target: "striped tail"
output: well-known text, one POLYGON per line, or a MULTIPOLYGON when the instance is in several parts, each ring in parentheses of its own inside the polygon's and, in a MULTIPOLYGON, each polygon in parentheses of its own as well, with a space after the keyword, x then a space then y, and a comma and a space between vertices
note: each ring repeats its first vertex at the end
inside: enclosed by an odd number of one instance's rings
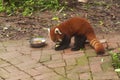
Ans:
POLYGON ((98 55, 99 54, 104 54, 105 52, 103 45, 95 38, 90 41, 90 45, 94 48, 98 55))

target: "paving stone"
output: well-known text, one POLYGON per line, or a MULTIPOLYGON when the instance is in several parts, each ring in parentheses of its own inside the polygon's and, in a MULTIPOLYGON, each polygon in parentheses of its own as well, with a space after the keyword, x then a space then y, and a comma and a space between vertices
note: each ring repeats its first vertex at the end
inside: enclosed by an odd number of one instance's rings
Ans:
POLYGON ((44 50, 43 48, 42 53, 43 54, 50 54, 51 55, 63 53, 62 49, 61 51, 55 51, 54 49, 48 50, 44 50))
POLYGON ((14 74, 16 73, 11 73, 9 78, 5 80, 24 80, 22 79, 27 78, 31 77, 23 72, 19 72, 19 73, 14 74))
POLYGON ((37 52, 41 53, 43 49, 41 48, 35 48, 29 47, 31 52, 32 54, 32 52, 36 52, 37 54, 37 52))
POLYGON ((25 78, 22 78, 22 80, 35 80, 33 78, 29 77, 25 78))
POLYGON ((41 56, 41 51, 33 51, 35 52, 31 52, 31 58, 37 61, 39 61, 41 56))
POLYGON ((76 73, 68 73, 67 75, 67 79, 68 78, 71 80, 79 80, 79 75, 76 73))
POLYGON ((65 70, 68 71, 69 71, 75 68, 76 65, 71 65, 73 66, 65 66, 65 70))
POLYGON ((66 65, 67 66, 76 65, 77 64, 75 59, 73 58, 68 58, 70 59, 65 59, 66 65))
POLYGON ((119 79, 116 73, 114 72, 101 72, 97 73, 94 73, 93 76, 93 80, 119 80, 119 79))
POLYGON ((9 78, 9 72, 2 68, 0 68, 0 77, 4 78, 6 78, 4 79, 9 78))
POLYGON ((30 46, 29 40, 22 40, 21 44, 22 42, 22 46, 30 46))
POLYGON ((5 53, 6 52, 6 48, 3 46, 2 45, 0 42, 0 54, 5 53))
MULTIPOLYGON (((3 78, 6 78, 3 80, 92 80, 93 77, 93 80, 119 80, 118 76, 116 72, 114 72, 114 68, 112 66, 111 57, 106 55, 106 56, 97 56, 94 49, 93 49, 88 45, 90 44, 86 44, 86 50, 75 51, 71 51, 71 48, 59 51, 56 51, 53 49, 54 43, 50 43, 52 42, 48 40, 48 46, 46 46, 42 48, 31 48, 28 40, 21 40, 17 41, 8 41, 1 43, 0 44, 0 80, 3 78), (3 59, 7 61, 5 61, 1 60, 3 59), (4 45, 5 47, 2 46, 4 45)), ((120 39, 119 35, 118 37, 115 36, 117 39, 108 39, 111 38, 110 36, 106 37, 102 35, 102 37, 99 36, 100 39, 105 38, 103 39, 107 39, 108 43, 110 43, 111 44, 107 46, 110 48, 111 47, 115 48, 115 45, 117 48, 120 42, 119 39, 120 39), (116 41, 116 40, 117 40, 117 44, 116 41)), ((72 42, 71 47, 73 44, 72 42)))
POLYGON ((54 71, 50 69, 45 66, 41 66, 34 68, 36 70, 41 74, 50 73, 48 72, 52 72, 54 71))
POLYGON ((65 77, 61 77, 58 79, 54 79, 57 80, 71 80, 65 77))
POLYGON ((35 80, 70 80, 66 78, 58 75, 53 75, 40 79, 39 77, 43 77, 42 76, 38 76, 38 78, 35 78, 35 80))
POLYGON ((80 76, 80 80, 92 80, 91 73, 89 72, 85 73, 82 73, 78 76, 80 76))
POLYGON ((103 71, 114 71, 114 69, 112 65, 112 61, 111 56, 108 56, 103 58, 103 63, 102 61, 101 67, 103 71))
POLYGON ((17 52, 8 52, 3 54, 2 55, 1 53, 0 58, 7 60, 17 57, 21 56, 22 55, 17 52))
POLYGON ((66 76, 65 69, 64 67, 57 67, 59 68, 54 68, 54 70, 58 73, 63 76, 66 76))
POLYGON ((23 70, 34 68, 37 67, 35 66, 39 64, 38 63, 34 61, 30 60, 32 61, 28 61, 17 65, 16 66, 23 70))
POLYGON ((91 69, 92 73, 102 72, 102 70, 100 64, 97 62, 95 63, 90 64, 91 69))
POLYGON ((62 51, 49 50, 44 50, 43 49, 42 54, 40 58, 40 62, 45 62, 51 60, 52 56, 50 55, 56 55, 62 53, 62 51))
POLYGON ((59 75, 55 74, 57 73, 51 72, 49 73, 45 73, 40 75, 34 76, 34 79, 37 80, 44 80, 48 79, 51 80, 49 79, 54 80, 54 77, 59 75))
POLYGON ((119 49, 120 46, 120 42, 117 43, 119 49))
POLYGON ((91 57, 93 58, 89 58, 90 64, 90 66, 92 73, 102 72, 101 63, 102 65, 101 59, 102 61, 103 57, 91 57))
POLYGON ((7 51, 5 48, 1 48, 0 46, 0 54, 6 53, 7 51))
POLYGON ((0 80, 3 80, 5 79, 2 79, 0 76, 0 80))
POLYGON ((4 69, 8 71, 10 73, 16 73, 14 74, 21 72, 19 69, 11 65, 9 66, 4 67, 4 69))
POLYGON ((4 46, 3 45, 1 41, 0 43, 0 47, 4 46))
POLYGON ((52 56, 52 60, 55 60, 62 59, 62 54, 61 53, 57 53, 57 54, 50 55, 52 56))
POLYGON ((33 59, 32 58, 30 55, 22 55, 18 57, 16 57, 16 58, 24 63, 24 62, 27 63, 25 62, 29 62, 32 61, 30 62, 34 61, 37 62, 33 59))
POLYGON ((38 70, 34 69, 28 69, 24 70, 25 72, 33 76, 40 75, 41 74, 38 70))
POLYGON ((67 73, 71 72, 70 73, 78 72, 76 73, 88 72, 89 70, 88 60, 87 59, 85 55, 81 55, 83 56, 80 56, 76 58, 75 57, 77 64, 74 66, 66 66, 67 73))
POLYGON ((68 55, 67 54, 69 55, 70 54, 80 54, 84 52, 83 50, 75 51, 71 51, 71 49, 69 48, 64 50, 64 54, 68 55))
POLYGON ((7 66, 11 65, 10 64, 0 59, 0 68, 7 66))
POLYGON ((104 79, 102 80, 110 79, 114 80, 118 79, 118 78, 117 74, 112 70, 114 70, 112 66, 110 66, 112 65, 108 63, 111 62, 111 57, 109 56, 104 56, 102 57, 94 57, 90 58, 90 67, 92 72, 93 78, 93 80, 104 79), (115 76, 113 77, 110 76, 115 76), (112 72, 113 72, 113 73, 112 74, 112 72), (108 77, 107 78, 107 76, 108 76, 108 77), (116 79, 116 77, 117 77, 117 78, 116 79))
POLYGON ((61 55, 63 56, 63 60, 64 59, 76 58, 84 55, 84 53, 82 51, 81 53, 71 54, 65 54, 61 55))
POLYGON ((55 63, 47 65, 47 66, 52 68, 61 67, 65 66, 65 62, 57 62, 59 63, 55 63))
POLYGON ((47 54, 42 54, 40 57, 40 62, 45 62, 51 60, 51 55, 47 54))
POLYGON ((8 59, 10 63, 16 65, 22 63, 22 60, 19 59, 15 57, 15 58, 8 59))
POLYGON ((116 43, 110 42, 112 43, 107 43, 108 45, 108 49, 113 49, 118 48, 118 44, 116 43))
POLYGON ((30 55, 32 51, 32 50, 33 49, 28 46, 21 46, 20 54, 21 53, 24 55, 30 55))
POLYGON ((94 49, 90 48, 92 49, 86 49, 85 52, 86 56, 91 57, 97 56, 97 55, 94 49))
POLYGON ((7 66, 7 67, 4 67, 5 70, 8 71, 9 74, 9 77, 7 78, 7 80, 17 80, 17 79, 23 79, 23 77, 26 78, 26 77, 31 77, 17 68, 13 66, 7 66), (22 76, 24 76, 22 77, 22 76))
POLYGON ((84 56, 81 56, 77 58, 76 57, 77 65, 84 66, 88 65, 88 60, 86 56, 87 55, 82 55, 84 56))
POLYGON ((53 68, 60 67, 64 67, 65 66, 65 62, 62 60, 57 60, 55 61, 54 59, 53 61, 45 62, 44 64, 49 67, 53 68))
POLYGON ((55 76, 51 78, 51 77, 43 79, 44 80, 70 80, 66 78, 58 75, 56 76, 55 76))
POLYGON ((105 62, 101 64, 102 70, 105 71, 114 71, 114 69, 112 65, 112 62, 110 60, 109 62, 105 62))
POLYGON ((46 44, 47 42, 47 46, 44 47, 44 50, 52 50, 50 49, 54 50, 55 43, 53 41, 49 39, 47 39, 46 44))
POLYGON ((79 66, 76 66, 71 70, 65 72, 70 73, 80 73, 89 72, 90 71, 89 66, 81 66, 83 67, 79 66))

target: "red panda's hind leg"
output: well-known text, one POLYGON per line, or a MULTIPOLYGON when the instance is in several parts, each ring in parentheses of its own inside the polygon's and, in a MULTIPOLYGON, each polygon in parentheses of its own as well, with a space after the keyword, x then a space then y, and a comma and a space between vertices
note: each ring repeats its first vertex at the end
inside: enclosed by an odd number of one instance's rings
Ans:
POLYGON ((74 47, 70 50, 74 51, 81 50, 79 49, 85 48, 85 44, 86 38, 84 35, 75 35, 74 38, 74 47))

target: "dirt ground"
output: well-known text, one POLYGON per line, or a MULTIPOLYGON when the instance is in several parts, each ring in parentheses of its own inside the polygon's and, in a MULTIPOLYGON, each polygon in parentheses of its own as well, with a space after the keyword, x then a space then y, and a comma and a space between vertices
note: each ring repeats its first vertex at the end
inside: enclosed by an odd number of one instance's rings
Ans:
POLYGON ((23 17, 19 15, 9 16, 5 15, 2 13, 0 13, 0 41, 10 40, 17 39, 27 38, 28 39, 35 36, 47 36, 48 31, 43 29, 45 28, 49 28, 56 25, 69 18, 74 16, 78 16, 87 18, 90 22, 94 29, 97 34, 107 34, 111 33, 118 34, 120 33, 120 0, 92 0, 88 2, 90 3, 80 3, 76 4, 72 7, 72 4, 71 6, 72 8, 68 8, 68 10, 64 11, 59 11, 55 12, 53 11, 35 12, 32 16, 28 17, 23 17))

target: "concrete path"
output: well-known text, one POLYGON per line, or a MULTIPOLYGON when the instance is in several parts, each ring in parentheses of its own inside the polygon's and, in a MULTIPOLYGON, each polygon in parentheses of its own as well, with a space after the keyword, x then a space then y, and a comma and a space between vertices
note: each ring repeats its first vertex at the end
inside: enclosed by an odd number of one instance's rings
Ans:
MULTIPOLYGON (((120 80, 116 72, 114 72, 114 69, 111 64, 111 57, 108 53, 108 51, 105 52, 107 53, 103 56, 97 56, 94 50, 88 45, 86 45, 86 49, 84 50, 76 51, 72 51, 69 49, 68 49, 61 51, 56 51, 51 47, 55 44, 49 39, 47 41, 48 44, 49 45, 43 48, 30 48, 28 40, 20 40, 14 41, 0 42, 0 80, 120 80)), ((108 42, 103 45, 108 49, 120 48, 120 36, 118 35, 97 35, 99 39, 104 39, 104 37, 107 41, 108 42)))

